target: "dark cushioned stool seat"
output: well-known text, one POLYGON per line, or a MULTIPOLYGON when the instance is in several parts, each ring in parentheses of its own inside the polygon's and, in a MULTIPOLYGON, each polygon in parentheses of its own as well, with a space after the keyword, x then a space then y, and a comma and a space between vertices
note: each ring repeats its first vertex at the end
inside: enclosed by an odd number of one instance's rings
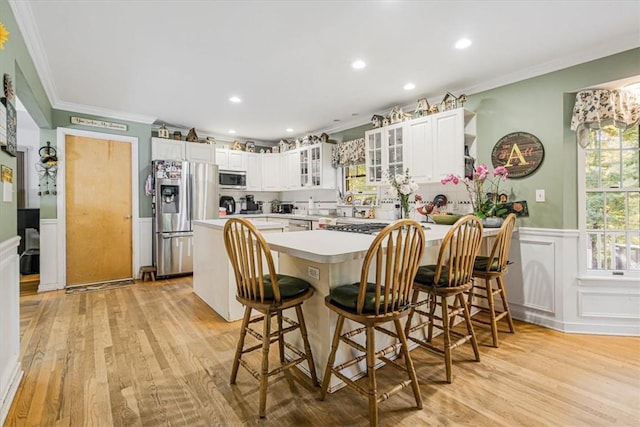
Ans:
MULTIPOLYGON (((304 293, 311 287, 310 283, 302 279, 295 277, 282 274, 276 274, 278 282, 281 298, 291 298, 304 293)), ((264 283, 264 290, 265 300, 272 300, 274 297, 272 287, 271 278, 268 274, 263 277, 264 283)))
MULTIPOLYGON (((487 271, 487 267, 489 262, 489 257, 485 256, 477 256, 474 263, 474 270, 487 271)), ((490 271, 499 271, 501 270, 498 259, 494 258, 494 260, 490 268, 490 271)))
MULTIPOLYGON (((343 307, 350 310, 356 311, 360 282, 357 282, 352 284, 337 287, 330 290, 331 300, 343 307)), ((369 313, 375 312, 375 307, 376 283, 367 283, 364 307, 363 311, 369 313)), ((381 293, 384 293, 384 288, 381 288, 381 293)))
POLYGON ((449 273, 447 267, 442 267, 442 270, 439 282, 438 283, 434 283, 435 274, 437 265, 427 265, 419 267, 418 272, 416 275, 415 282, 425 285, 429 285, 437 287, 444 287, 448 286, 449 277, 449 273))

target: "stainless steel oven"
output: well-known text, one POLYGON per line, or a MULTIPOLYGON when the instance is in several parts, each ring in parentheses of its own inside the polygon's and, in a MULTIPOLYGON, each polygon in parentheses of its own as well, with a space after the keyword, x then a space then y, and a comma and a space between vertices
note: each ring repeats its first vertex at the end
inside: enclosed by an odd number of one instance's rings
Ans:
POLYGON ((246 171, 232 171, 220 170, 219 173, 219 188, 246 189, 246 171))

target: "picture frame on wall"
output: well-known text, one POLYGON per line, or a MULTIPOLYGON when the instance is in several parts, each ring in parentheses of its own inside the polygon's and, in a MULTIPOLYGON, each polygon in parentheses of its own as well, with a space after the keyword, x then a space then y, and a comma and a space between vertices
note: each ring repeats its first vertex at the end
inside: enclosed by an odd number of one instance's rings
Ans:
POLYGON ((0 103, 0 146, 4 147, 7 143, 6 134, 6 108, 4 104, 0 103))
POLYGON ((5 97, 1 97, 0 101, 6 109, 6 144, 1 147, 8 154, 12 156, 17 156, 17 117, 15 108, 11 102, 5 97))

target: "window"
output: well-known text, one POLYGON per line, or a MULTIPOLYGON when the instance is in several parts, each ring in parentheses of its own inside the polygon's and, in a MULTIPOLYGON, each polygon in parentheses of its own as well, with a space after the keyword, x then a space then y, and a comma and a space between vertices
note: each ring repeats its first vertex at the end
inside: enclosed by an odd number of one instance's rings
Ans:
POLYGON ((640 276, 640 164, 639 131, 638 127, 623 131, 613 126, 608 126, 590 131, 590 143, 584 150, 580 150, 580 177, 581 181, 580 204, 582 214, 580 219, 583 254, 582 271, 590 274, 601 275, 640 276))
POLYGON ((344 167, 345 187, 344 187, 346 191, 350 191, 354 193, 359 192, 376 192, 377 186, 367 185, 366 176, 366 167, 363 163, 358 165, 353 165, 344 167))

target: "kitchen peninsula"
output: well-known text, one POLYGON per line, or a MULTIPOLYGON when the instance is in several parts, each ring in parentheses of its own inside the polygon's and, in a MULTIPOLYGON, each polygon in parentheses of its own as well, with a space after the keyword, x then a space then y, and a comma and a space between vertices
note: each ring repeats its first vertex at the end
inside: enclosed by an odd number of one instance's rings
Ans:
MULTIPOLYGON (((194 292, 215 311, 227 321, 234 321, 242 318, 244 311, 242 305, 235 299, 236 291, 235 277, 226 252, 223 235, 223 229, 227 219, 208 220, 194 221, 194 243, 193 288, 194 292)), ((276 222, 269 222, 256 218, 249 219, 260 232, 266 235, 270 233, 282 233, 284 229, 283 224, 276 222)), ((278 269, 278 254, 274 253, 274 264, 278 269)))
MULTIPOLYGON (((375 235, 325 230, 281 233, 281 224, 262 221, 256 218, 252 220, 264 236, 276 258, 278 272, 302 278, 310 282, 315 290, 314 294, 303 306, 311 346, 318 375, 322 378, 329 353, 337 315, 326 308, 324 300, 331 288, 350 283, 359 282, 363 260, 375 235)), ((194 291, 217 312, 228 321, 242 318, 241 306, 235 300, 235 280, 226 256, 222 232, 225 220, 197 221, 194 230, 194 291)), ((425 224, 426 251, 420 264, 434 263, 437 258, 439 246, 450 227, 445 225, 425 224)), ((343 372, 352 378, 357 378, 367 370, 364 360, 360 365, 353 366, 343 372)), ((377 347, 387 345, 392 338, 383 334, 376 334, 377 347)), ((341 363, 350 358, 347 348, 341 347, 345 352, 336 354, 336 363, 341 363)), ((342 382, 333 375, 329 388, 330 393, 341 387, 342 382)), ((497 234, 498 229, 484 229, 484 237, 497 234)), ((345 328, 353 326, 348 319, 345 328)), ((291 339, 297 345, 302 343, 295 342, 298 336, 291 339)), ((296 313, 289 313, 292 318, 296 313)))

